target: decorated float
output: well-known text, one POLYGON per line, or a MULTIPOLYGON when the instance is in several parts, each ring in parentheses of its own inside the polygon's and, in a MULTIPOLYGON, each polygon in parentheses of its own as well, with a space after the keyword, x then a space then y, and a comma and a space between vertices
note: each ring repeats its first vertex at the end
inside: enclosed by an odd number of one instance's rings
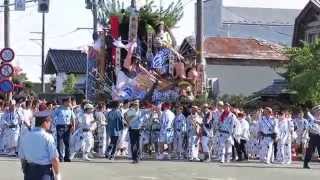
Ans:
POLYGON ((202 81, 203 77, 203 69, 202 65, 192 58, 184 58, 176 49, 177 44, 175 38, 171 32, 183 15, 183 2, 179 0, 170 4, 167 8, 157 8, 153 1, 147 2, 139 9, 133 2, 130 7, 125 9, 123 4, 115 1, 107 1, 103 4, 99 4, 99 19, 102 27, 97 33, 93 35, 94 45, 88 49, 87 93, 86 91, 87 98, 93 101, 106 98, 120 101, 127 100, 133 100, 150 101, 155 103, 168 102, 192 102, 195 98, 203 93, 202 81))

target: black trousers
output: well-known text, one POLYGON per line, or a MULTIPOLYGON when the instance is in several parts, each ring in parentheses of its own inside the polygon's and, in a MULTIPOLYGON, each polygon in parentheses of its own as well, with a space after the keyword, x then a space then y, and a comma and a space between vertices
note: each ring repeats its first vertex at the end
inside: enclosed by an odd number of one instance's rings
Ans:
POLYGON ((27 164, 24 176, 24 180, 52 180, 54 179, 54 175, 52 169, 52 165, 41 165, 31 164, 27 164))
POLYGON ((277 157, 278 147, 278 143, 276 142, 273 143, 274 151, 274 159, 278 158, 277 157))
POLYGON ((235 142, 235 146, 239 160, 243 160, 243 158, 247 160, 248 158, 247 152, 246 149, 246 145, 247 141, 242 139, 241 139, 239 144, 236 140, 235 142))
POLYGON ((307 150, 306 149, 306 153, 304 161, 307 164, 311 161, 313 154, 315 151, 316 146, 319 151, 320 147, 320 135, 312 134, 310 132, 310 138, 307 150))
POLYGON ((138 129, 129 129, 130 142, 132 155, 132 159, 135 161, 138 161, 140 156, 140 150, 139 146, 140 140, 140 130, 138 129))
POLYGON ((110 139, 110 143, 107 149, 107 153, 106 155, 113 157, 114 157, 114 155, 116 151, 118 141, 119 137, 120 136, 111 136, 110 139))
POLYGON ((65 160, 70 160, 70 150, 69 145, 70 137, 71 131, 70 133, 71 127, 71 125, 58 125, 56 126, 57 134, 57 147, 59 155, 59 157, 60 161, 65 160), (61 146, 60 147, 61 141, 63 141, 65 148, 65 154, 63 159, 63 156, 61 146))

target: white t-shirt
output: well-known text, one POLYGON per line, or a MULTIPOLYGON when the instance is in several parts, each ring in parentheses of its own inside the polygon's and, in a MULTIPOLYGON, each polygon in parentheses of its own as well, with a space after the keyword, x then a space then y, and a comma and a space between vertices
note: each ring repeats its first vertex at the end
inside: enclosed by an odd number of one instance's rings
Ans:
POLYGON ((82 115, 82 119, 80 127, 87 129, 93 129, 94 127, 93 120, 94 122, 94 117, 92 113, 90 114, 85 113, 82 115))
POLYGON ((32 123, 33 119, 33 113, 31 109, 24 109, 23 112, 24 119, 23 117, 24 122, 28 125, 28 126, 33 125, 33 121, 32 123))

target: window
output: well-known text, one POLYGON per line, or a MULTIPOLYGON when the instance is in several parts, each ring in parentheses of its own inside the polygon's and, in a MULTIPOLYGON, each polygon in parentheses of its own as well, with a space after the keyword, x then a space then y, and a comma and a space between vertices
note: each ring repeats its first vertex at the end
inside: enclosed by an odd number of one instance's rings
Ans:
POLYGON ((310 43, 314 43, 316 40, 318 36, 316 33, 308 33, 307 38, 307 42, 310 43))

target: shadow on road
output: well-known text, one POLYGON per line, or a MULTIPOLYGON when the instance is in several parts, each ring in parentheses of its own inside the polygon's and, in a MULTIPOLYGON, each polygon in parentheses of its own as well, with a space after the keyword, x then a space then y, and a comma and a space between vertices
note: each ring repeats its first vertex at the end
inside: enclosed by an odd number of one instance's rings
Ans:
MULTIPOLYGON (((224 165, 219 165, 219 167, 230 168, 250 168, 267 169, 297 169, 306 170, 301 167, 285 166, 276 166, 268 165, 264 166, 250 165, 243 165, 231 164, 228 164, 224 165)), ((311 168, 314 169, 320 169, 320 168, 316 167, 318 168, 311 168)))

